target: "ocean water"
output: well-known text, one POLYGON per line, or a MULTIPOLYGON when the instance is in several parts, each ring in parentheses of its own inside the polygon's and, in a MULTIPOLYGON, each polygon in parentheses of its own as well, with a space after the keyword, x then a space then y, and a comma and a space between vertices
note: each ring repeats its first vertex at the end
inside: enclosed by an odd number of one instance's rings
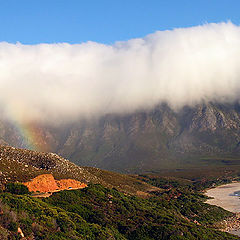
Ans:
POLYGON ((240 196, 240 191, 236 191, 232 194, 229 195, 231 196, 240 196))

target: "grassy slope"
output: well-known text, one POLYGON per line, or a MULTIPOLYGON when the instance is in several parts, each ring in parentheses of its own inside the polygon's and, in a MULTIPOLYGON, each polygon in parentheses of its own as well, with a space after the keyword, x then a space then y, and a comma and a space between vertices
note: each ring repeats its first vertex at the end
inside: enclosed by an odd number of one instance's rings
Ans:
POLYGON ((152 188, 152 187, 147 184, 136 179, 130 176, 120 174, 111 172, 89 167, 80 167, 61 157, 55 154, 51 153, 42 153, 23 149, 19 149, 0 145, 0 183, 4 184, 4 183, 13 181, 17 181, 21 182, 30 180, 32 178, 44 173, 49 173, 53 174, 56 179, 70 178, 85 182, 99 183, 105 186, 110 188, 114 187, 124 192, 134 194, 138 191, 148 192, 147 191, 152 188))
POLYGON ((37 239, 128 239, 136 240, 151 239, 185 239, 239 239, 232 235, 214 230, 211 226, 217 221, 232 214, 219 208, 212 206, 203 203, 201 195, 190 193, 183 189, 178 192, 167 192, 156 195, 148 199, 144 199, 124 194, 114 189, 110 190, 100 185, 90 185, 88 188, 80 190, 64 191, 53 194, 51 197, 43 200, 33 198, 29 196, 22 196, 5 193, 0 194, 2 214, 0 216, 0 223, 10 235, 10 239, 15 239, 14 226, 20 226, 27 237, 33 236, 37 239), (202 225, 197 225, 193 220, 197 220, 202 225), (183 209, 182 204, 185 205, 183 209))

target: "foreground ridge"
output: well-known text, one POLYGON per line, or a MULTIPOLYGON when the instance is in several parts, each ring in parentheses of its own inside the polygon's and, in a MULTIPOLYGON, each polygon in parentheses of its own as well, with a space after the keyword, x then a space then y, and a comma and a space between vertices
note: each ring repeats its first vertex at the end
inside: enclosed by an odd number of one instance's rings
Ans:
POLYGON ((80 182, 86 184, 90 183, 101 184, 106 187, 110 188, 114 187, 126 193, 135 194, 138 192, 140 194, 150 191, 153 187, 133 177, 127 175, 115 173, 91 167, 81 167, 54 153, 48 153, 40 152, 24 149, 20 149, 8 146, 0 145, 0 184, 2 187, 8 182, 27 182, 40 175, 46 174, 50 174, 57 180, 68 179, 72 179, 80 182))

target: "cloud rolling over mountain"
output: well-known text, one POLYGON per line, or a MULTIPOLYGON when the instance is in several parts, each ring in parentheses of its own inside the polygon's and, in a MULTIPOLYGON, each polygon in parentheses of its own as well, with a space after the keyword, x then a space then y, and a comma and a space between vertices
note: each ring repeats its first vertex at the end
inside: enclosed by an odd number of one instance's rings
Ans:
POLYGON ((239 101, 240 85, 240 27, 228 22, 229 23, 209 24, 195 27, 176 29, 169 31, 159 31, 142 38, 134 39, 124 42, 117 42, 113 45, 106 45, 93 42, 72 45, 65 43, 32 45, 12 44, 4 42, 0 43, 0 105, 2 110, 8 117, 28 121, 56 121, 57 118, 66 120, 84 117, 96 117, 108 113, 120 113, 133 112, 139 109, 149 109, 160 103, 167 102, 173 109, 178 109, 185 105, 193 105, 207 101, 230 102, 239 101))

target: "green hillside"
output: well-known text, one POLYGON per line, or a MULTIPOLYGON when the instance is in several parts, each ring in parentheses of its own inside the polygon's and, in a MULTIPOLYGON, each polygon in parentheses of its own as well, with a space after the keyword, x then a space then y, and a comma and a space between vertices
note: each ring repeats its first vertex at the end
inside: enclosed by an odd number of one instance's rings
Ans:
POLYGON ((18 195, 7 192, 0 193, 0 223, 1 229, 0 233, 1 239, 20 239, 17 230, 19 226, 27 239, 74 239, 87 239, 92 240, 97 239, 101 240, 108 239, 150 240, 161 239, 173 239, 177 240, 182 239, 207 239, 205 240, 214 239, 238 239, 238 237, 222 232, 215 230, 217 223, 228 217, 232 216, 232 214, 218 207, 212 206, 204 203, 205 197, 195 190, 194 184, 188 180, 178 180, 164 181, 160 179, 145 178, 145 181, 152 182, 152 184, 160 186, 166 190, 153 193, 151 197, 145 199, 130 195, 125 194, 115 189, 109 189, 97 184, 90 184, 87 188, 79 190, 64 191, 53 194, 51 197, 43 199, 37 199, 27 195, 18 195))

